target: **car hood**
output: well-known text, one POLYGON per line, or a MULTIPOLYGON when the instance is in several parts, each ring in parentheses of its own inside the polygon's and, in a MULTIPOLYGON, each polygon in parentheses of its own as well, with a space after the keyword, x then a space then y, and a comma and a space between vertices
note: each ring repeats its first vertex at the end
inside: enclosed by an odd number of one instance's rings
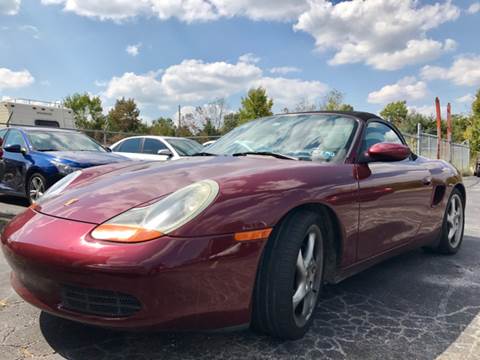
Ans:
POLYGON ((45 152, 43 153, 52 159, 57 161, 64 162, 72 166, 82 168, 118 162, 123 161, 129 160, 125 157, 111 153, 106 152, 92 151, 54 151, 52 152, 45 152))
POLYGON ((264 157, 240 157, 220 156, 212 158, 186 158, 167 163, 157 162, 133 162, 127 165, 123 164, 107 165, 86 170, 62 195, 47 201, 37 209, 42 213, 62 218, 97 224, 102 223, 111 218, 134 207, 153 201, 197 181, 212 179, 219 183, 221 196, 241 196, 247 191, 267 190, 281 181, 291 187, 300 185, 294 179, 296 171, 302 172, 299 168, 319 165, 311 162, 282 160, 264 157))

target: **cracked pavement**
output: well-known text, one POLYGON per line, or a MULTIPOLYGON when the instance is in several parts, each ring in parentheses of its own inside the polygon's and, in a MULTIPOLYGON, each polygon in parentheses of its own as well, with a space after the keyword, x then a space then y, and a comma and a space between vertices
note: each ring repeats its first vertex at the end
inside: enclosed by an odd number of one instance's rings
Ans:
POLYGON ((56 318, 41 312, 21 300, 9 286, 9 267, 0 254, 0 359, 119 359, 322 359, 480 359, 480 223, 477 218, 480 211, 480 178, 471 178, 466 181, 468 198, 465 237, 462 249, 455 257, 427 254, 417 250, 389 260, 347 280, 340 284, 326 288, 314 316, 313 326, 304 339, 294 342, 282 342, 247 331, 228 333, 128 333, 87 326, 56 318))

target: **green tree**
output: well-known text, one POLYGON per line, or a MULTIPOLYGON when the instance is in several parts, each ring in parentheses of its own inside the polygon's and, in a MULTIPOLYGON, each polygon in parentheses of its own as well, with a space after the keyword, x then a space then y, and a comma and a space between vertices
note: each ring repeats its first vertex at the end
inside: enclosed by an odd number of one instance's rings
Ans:
POLYGON ((265 88, 259 87, 258 88, 250 89, 246 97, 241 100, 242 105, 239 111, 239 124, 242 124, 254 119, 267 116, 273 115, 272 110, 273 104, 273 100, 268 98, 265 88))
POLYGON ((219 129, 216 128, 213 123, 209 118, 207 118, 204 123, 203 126, 198 133, 198 136, 206 136, 210 137, 212 136, 216 136, 220 135, 220 133, 219 129))
POLYGON ((466 139, 469 141, 472 153, 476 154, 480 152, 480 90, 478 90, 475 99, 472 104, 472 112, 467 128, 466 126, 465 135, 466 139))
POLYGON ((76 92, 75 94, 68 96, 64 99, 64 105, 73 111, 76 127, 83 129, 90 129, 99 130, 105 128, 106 121, 103 111, 102 103, 100 98, 91 96, 87 93, 81 94, 76 92))
POLYGON ((108 115, 109 126, 111 130, 125 132, 142 132, 146 129, 140 118, 140 111, 137 106, 137 105, 133 99, 127 99, 123 98, 117 100, 114 107, 110 111, 108 115))
POLYGON ((408 109, 406 105, 406 101, 396 101, 398 102, 393 102, 386 105, 384 109, 379 114, 385 119, 391 122, 398 127, 402 129, 402 125, 406 122, 408 114, 408 109))
POLYGON ((223 125, 221 129, 221 135, 225 134, 229 132, 238 126, 240 121, 240 117, 239 113, 233 113, 225 115, 223 125))
POLYGON ((327 93, 319 107, 321 111, 354 111, 354 106, 344 103, 344 94, 336 89, 333 89, 327 93))
POLYGON ((175 136, 176 134, 176 128, 174 123, 172 119, 160 117, 159 119, 153 120, 153 121, 149 129, 149 133, 153 135, 168 136, 175 136))

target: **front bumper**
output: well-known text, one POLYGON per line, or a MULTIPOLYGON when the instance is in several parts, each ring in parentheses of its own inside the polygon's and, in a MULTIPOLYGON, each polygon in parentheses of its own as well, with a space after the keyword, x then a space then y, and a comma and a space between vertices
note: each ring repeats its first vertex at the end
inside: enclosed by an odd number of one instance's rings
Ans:
POLYGON ((203 330, 239 326, 250 322, 251 301, 258 263, 265 241, 236 242, 231 235, 184 238, 163 237, 159 239, 139 244, 122 244, 94 241, 88 235, 95 225, 57 218, 41 214, 30 209, 16 218, 5 228, 1 238, 3 252, 12 269, 12 284, 17 293, 28 302, 50 313, 73 320, 96 325, 118 328, 151 328, 170 330, 203 330), (68 286, 95 291, 113 292, 127 295, 138 300, 140 307, 138 311, 127 316, 106 316, 68 309, 62 296, 68 286))

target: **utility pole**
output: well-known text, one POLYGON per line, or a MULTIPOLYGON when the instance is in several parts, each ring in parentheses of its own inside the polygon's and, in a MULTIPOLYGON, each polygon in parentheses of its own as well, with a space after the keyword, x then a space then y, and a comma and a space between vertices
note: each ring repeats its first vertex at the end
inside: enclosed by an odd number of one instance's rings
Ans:
MULTIPOLYGON (((176 132, 179 132, 181 127, 181 105, 178 105, 178 131, 176 132)), ((178 136, 178 133, 177 134, 178 136)))

